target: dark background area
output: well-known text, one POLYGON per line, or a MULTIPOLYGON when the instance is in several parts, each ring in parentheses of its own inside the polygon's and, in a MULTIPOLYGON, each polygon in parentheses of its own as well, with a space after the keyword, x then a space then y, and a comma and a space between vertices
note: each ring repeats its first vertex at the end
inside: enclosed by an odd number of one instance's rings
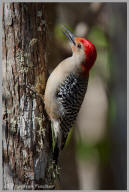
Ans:
POLYGON ((65 25, 70 30, 77 36, 89 39, 93 43, 95 44, 97 51, 97 61, 90 74, 88 89, 86 96, 75 124, 70 142, 64 151, 62 152, 60 160, 61 170, 61 177, 57 184, 59 189, 101 189, 105 190, 109 189, 120 190, 127 190, 127 4, 125 3, 46 3, 46 16, 48 21, 47 26, 47 61, 50 73, 55 68, 57 64, 65 58, 71 55, 71 50, 67 40, 64 36, 61 30, 61 25, 65 25))

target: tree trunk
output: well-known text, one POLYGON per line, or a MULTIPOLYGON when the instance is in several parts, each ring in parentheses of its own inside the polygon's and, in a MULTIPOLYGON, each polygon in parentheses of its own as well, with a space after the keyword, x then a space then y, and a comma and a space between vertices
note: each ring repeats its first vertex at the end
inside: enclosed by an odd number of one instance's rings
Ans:
POLYGON ((3 58, 2 57, 3 72, 3 130, 3 189, 52 189, 54 185, 55 176, 53 171, 53 167, 51 155, 51 139, 50 123, 44 109, 43 95, 47 78, 46 57, 46 30, 45 9, 44 4, 38 3, 3 3, 3 31, 2 44, 3 58))

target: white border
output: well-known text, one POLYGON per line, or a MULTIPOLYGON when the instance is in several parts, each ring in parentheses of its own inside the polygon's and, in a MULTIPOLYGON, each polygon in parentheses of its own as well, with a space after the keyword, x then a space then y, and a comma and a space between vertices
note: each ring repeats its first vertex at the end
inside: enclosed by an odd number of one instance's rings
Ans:
MULTIPOLYGON (((60 1, 62 0, 21 0, 23 1, 19 0, 0 0, 0 34, 0 65, 1 63, 0 72, 0 82, 2 82, 2 7, 2 3, 7 2, 12 2, 10 3, 17 2, 35 2, 50 3, 48 2, 57 3, 57 2, 64 3, 74 3, 94 2, 101 2, 106 3, 111 2, 116 3, 120 2, 121 3, 127 2, 127 54, 128 52, 128 38, 129 40, 128 31, 128 20, 129 16, 128 12, 129 10, 128 1, 122 0, 105 0, 107 1, 99 0, 66 0, 60 1)), ((0 110, 1 114, 0 119, 1 124, 0 139, 0 163, 1 161, 0 166, 0 191, 2 191, 2 184, 3 186, 2 179, 2 83, 0 85, 0 104, 0 110)), ((111 191, 119 191, 123 192, 128 190, 77 190, 75 191, 85 191, 89 192, 100 191, 104 192, 111 191)), ((128 98, 129 94, 128 93, 128 83, 129 79, 128 75, 129 71, 128 66, 128 53, 127 56, 127 98, 128 98)), ((128 129, 128 117, 127 120, 127 153, 128 151, 128 144, 129 144, 128 140, 129 136, 128 129)), ((128 170, 129 172, 128 162, 127 164, 127 179, 128 177, 128 170)), ((127 101, 127 113, 128 111, 128 104, 129 106, 128 100, 127 101)), ((32 190, 24 190, 27 192, 34 191, 32 190)), ((4 192, 7 191, 12 191, 13 190, 3 190, 4 192)), ((127 162, 129 161, 128 154, 127 156, 127 162)), ((37 191, 41 192, 41 190, 35 190, 35 191, 39 192, 37 191)), ((63 192, 66 190, 58 190, 63 192)), ((128 182, 127 183, 127 189, 128 189, 128 182)), ((126 180, 128 181, 128 179, 126 180)), ((49 191, 48 189, 47 191, 49 191)), ((73 191, 72 189, 71 191, 73 191)))

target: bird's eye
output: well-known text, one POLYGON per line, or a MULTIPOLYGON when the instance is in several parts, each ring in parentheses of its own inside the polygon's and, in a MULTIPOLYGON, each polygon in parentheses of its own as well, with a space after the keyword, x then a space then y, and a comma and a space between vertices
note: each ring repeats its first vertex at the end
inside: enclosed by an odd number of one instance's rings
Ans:
POLYGON ((81 48, 81 44, 79 43, 77 47, 80 48, 81 48))

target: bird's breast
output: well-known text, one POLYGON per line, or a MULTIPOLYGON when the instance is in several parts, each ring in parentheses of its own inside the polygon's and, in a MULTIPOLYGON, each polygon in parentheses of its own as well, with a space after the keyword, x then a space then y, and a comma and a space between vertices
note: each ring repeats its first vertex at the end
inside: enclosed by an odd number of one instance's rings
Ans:
MULTIPOLYGON (((50 119, 54 118, 58 118, 59 115, 60 117, 60 110, 61 108, 61 104, 59 109, 57 94, 65 100, 66 98, 66 100, 71 97, 75 98, 76 93, 81 92, 83 92, 83 88, 87 85, 86 80, 87 82, 87 78, 82 78, 80 74, 79 75, 79 71, 77 62, 75 65, 75 59, 74 57, 70 57, 61 62, 54 70, 51 74, 47 82, 45 93, 45 106, 46 110, 49 115, 50 119)), ((79 98, 74 99, 75 100, 79 98)))

